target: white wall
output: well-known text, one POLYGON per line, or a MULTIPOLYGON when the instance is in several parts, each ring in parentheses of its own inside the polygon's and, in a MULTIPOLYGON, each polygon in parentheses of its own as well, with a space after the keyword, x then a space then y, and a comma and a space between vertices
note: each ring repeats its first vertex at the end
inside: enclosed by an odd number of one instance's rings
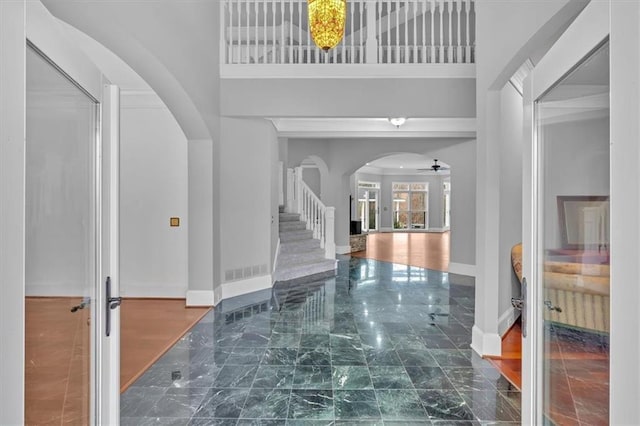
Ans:
POLYGON ((500 157, 496 158, 495 165, 500 168, 500 204, 496 213, 500 216, 499 243, 499 294, 498 317, 499 325, 498 334, 503 335, 513 323, 519 314, 511 305, 511 297, 516 297, 520 295, 520 284, 513 270, 511 262, 511 248, 516 244, 522 242, 522 167, 523 145, 523 98, 510 83, 501 90, 501 122, 500 145, 500 157))
POLYGON ((226 298, 235 293, 240 294, 248 289, 257 290, 271 286, 271 271, 273 264, 273 239, 278 230, 277 219, 277 190, 272 192, 274 186, 272 182, 273 168, 277 168, 277 162, 264 161, 277 157, 278 145, 275 129, 269 121, 257 119, 243 119, 221 118, 221 147, 220 151, 221 167, 220 187, 221 191, 220 225, 221 239, 221 265, 222 297, 226 298))
POLYGON ((123 296, 136 297, 185 297, 188 285, 188 234, 189 228, 188 205, 188 154, 187 139, 168 109, 153 93, 143 94, 123 92, 121 99, 121 161, 120 174, 121 190, 120 194, 121 292, 123 296), (180 217, 180 227, 169 227, 170 217, 180 217))
POLYGON ((475 94, 475 79, 454 78, 450 79, 434 78, 385 79, 377 78, 337 78, 301 79, 223 79, 220 86, 221 106, 221 114, 231 116, 302 117, 390 117, 398 116, 415 117, 475 117, 475 106, 473 102, 475 94))
POLYGON ((392 154, 405 152, 421 154, 434 158, 439 158, 451 166, 452 203, 451 214, 451 262, 456 271, 472 275, 475 262, 475 185, 475 141, 463 139, 431 139, 427 140, 409 139, 388 140, 384 139, 334 139, 330 140, 316 139, 298 139, 290 138, 289 143, 289 167, 294 167, 309 155, 317 155, 325 161, 329 169, 329 183, 324 195, 327 205, 336 207, 336 244, 339 249, 348 249, 349 223, 349 196, 353 188, 352 175, 367 162, 392 154))
POLYGON ((315 167, 303 167, 303 180, 316 195, 320 198, 322 197, 321 190, 321 178, 319 169, 315 167))

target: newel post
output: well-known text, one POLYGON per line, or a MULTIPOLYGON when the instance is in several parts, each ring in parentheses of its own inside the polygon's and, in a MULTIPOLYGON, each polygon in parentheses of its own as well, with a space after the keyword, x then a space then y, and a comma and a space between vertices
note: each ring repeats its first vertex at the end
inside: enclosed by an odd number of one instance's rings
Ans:
POLYGON ((303 209, 303 201, 302 178, 302 167, 295 167, 295 184, 296 190, 295 194, 296 200, 296 208, 295 212, 301 214, 301 220, 306 221, 306 218, 303 209))
POLYGON ((366 29, 367 33, 366 46, 366 54, 365 58, 367 63, 378 63, 378 41, 376 37, 376 18, 375 14, 376 10, 376 2, 369 1, 365 3, 366 5, 366 23, 367 21, 366 29))
POLYGON ((325 215, 326 224, 325 243, 325 258, 331 259, 335 258, 336 249, 335 240, 335 207, 327 207, 325 215))
POLYGON ((294 170, 291 168, 287 168, 287 182, 286 189, 287 193, 286 200, 286 211, 290 213, 295 213, 295 185, 294 170))

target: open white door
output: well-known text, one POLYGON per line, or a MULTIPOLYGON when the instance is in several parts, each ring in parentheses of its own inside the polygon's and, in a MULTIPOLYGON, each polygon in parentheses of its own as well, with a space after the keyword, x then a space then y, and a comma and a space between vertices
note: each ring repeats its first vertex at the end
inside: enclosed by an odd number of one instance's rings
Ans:
POLYGON ((525 142, 523 173, 523 274, 527 282, 525 308, 523 315, 523 368, 522 419, 525 424, 607 423, 609 419, 609 373, 610 291, 619 283, 610 280, 611 253, 617 253, 610 237, 612 227, 620 225, 611 221, 610 204, 616 201, 611 199, 610 162, 609 2, 591 2, 541 60, 525 82, 525 142))
MULTIPOLYGON (((61 423, 114 425, 119 423, 119 354, 120 350, 119 293, 119 225, 119 92, 117 86, 110 85, 102 73, 67 37, 65 31, 40 2, 27 2, 25 47, 26 51, 27 98, 26 115, 26 183, 25 256, 26 271, 25 294, 39 299, 68 299, 74 307, 55 310, 56 320, 64 315, 78 324, 71 354, 72 365, 66 378, 48 383, 38 380, 36 371, 33 380, 26 379, 26 417, 33 416, 33 423, 40 423, 36 416, 42 405, 29 388, 29 383, 52 387, 44 390, 45 397, 63 392, 64 405, 60 419, 61 423)), ((25 321, 30 321, 28 309, 25 321)))

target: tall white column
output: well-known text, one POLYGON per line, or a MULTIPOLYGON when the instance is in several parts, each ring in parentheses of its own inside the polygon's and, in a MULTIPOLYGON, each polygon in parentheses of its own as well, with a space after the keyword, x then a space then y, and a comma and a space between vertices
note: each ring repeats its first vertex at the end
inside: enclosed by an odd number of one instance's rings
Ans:
POLYGON ((214 306, 214 283, 218 281, 214 279, 214 186, 213 165, 214 157, 214 148, 212 139, 188 140, 189 224, 189 260, 188 265, 189 275, 187 297, 187 306, 214 306))
POLYGON ((0 424, 7 425, 24 424, 24 296, 25 277, 24 240, 25 232, 24 215, 25 129, 25 38, 25 1, 0 1, 0 270, 2 284, 2 294, 0 301, 0 384, 0 424))

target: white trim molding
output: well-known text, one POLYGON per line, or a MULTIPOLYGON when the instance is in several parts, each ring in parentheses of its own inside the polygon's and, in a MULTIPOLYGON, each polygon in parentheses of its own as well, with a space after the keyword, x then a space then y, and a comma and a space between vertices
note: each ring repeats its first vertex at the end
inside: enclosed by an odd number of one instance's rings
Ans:
POLYGON ((374 138, 383 137, 403 138, 428 137, 453 137, 457 138, 461 137, 476 138, 476 118, 464 118, 454 117, 432 118, 409 117, 404 125, 398 128, 390 123, 387 117, 373 118, 350 118, 338 117, 316 118, 275 118, 271 119, 280 137, 370 137, 374 138))
POLYGON ((508 330, 509 330, 516 320, 520 315, 520 311, 519 311, 512 307, 509 307, 500 317, 498 321, 498 334, 503 337, 508 330))
POLYGON ((347 246, 336 246, 336 253, 339 254, 350 254, 351 252, 351 246, 349 245, 345 245, 347 246))
POLYGON ((243 295, 270 288, 272 287, 273 279, 271 274, 254 277, 244 280, 235 281, 222 284, 221 289, 222 289, 221 300, 229 299, 230 298, 243 295))
POLYGON ((312 78, 319 79, 342 78, 414 78, 427 79, 431 78, 464 79, 476 79, 476 65, 472 63, 452 64, 443 63, 427 64, 342 64, 334 66, 326 66, 326 64, 225 64, 221 62, 220 67, 220 77, 226 79, 265 78, 312 78))
POLYGON ((475 352, 481 356, 501 356, 501 347, 502 341, 500 335, 496 333, 484 333, 481 329, 474 325, 472 329, 472 340, 471 347, 475 352))
POLYGON ((469 276, 476 277, 476 265, 465 264, 453 262, 450 262, 448 272, 457 274, 461 275, 465 275, 469 276))
POLYGON ((214 291, 190 290, 186 292, 186 307, 203 306, 214 306, 214 291))

